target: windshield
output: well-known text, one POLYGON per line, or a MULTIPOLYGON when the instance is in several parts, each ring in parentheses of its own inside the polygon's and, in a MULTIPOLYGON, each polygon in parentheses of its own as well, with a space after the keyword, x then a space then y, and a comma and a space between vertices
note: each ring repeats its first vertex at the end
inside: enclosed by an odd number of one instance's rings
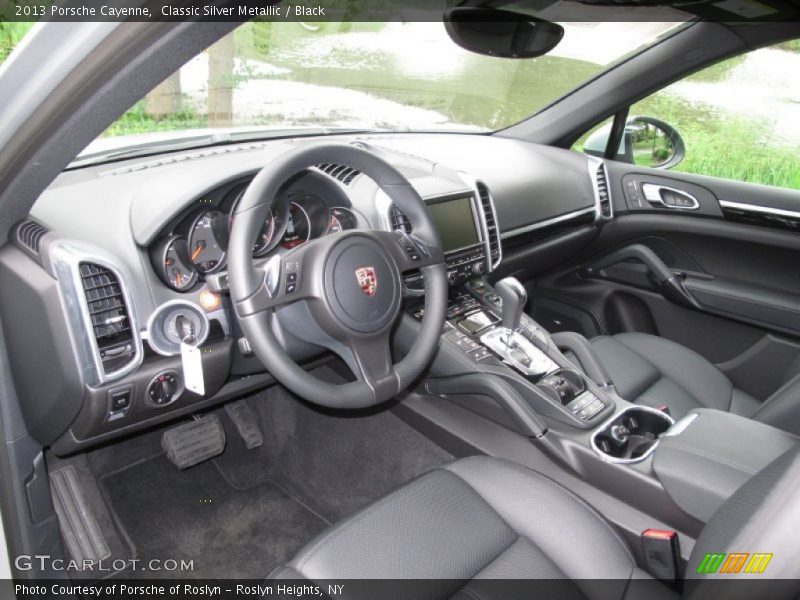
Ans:
MULTIPOLYGON (((599 73, 616 60, 651 42, 679 23, 564 23, 565 36, 550 55, 530 60, 512 60, 472 54, 451 41, 441 23, 344 23, 248 22, 187 63, 120 118, 101 137, 220 128, 279 128, 318 127, 392 130, 397 131, 432 130, 488 131, 500 129, 522 120, 599 73)), ((100 151, 104 145, 100 139, 84 152, 100 151)))

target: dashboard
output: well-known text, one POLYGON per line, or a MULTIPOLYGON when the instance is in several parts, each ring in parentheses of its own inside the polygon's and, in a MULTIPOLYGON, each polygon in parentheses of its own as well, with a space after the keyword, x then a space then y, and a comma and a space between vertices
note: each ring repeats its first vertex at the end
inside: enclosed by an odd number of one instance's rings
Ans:
MULTIPOLYGON (((177 416, 190 414, 273 381, 250 349, 239 328, 227 294, 228 241, 237 206, 250 181, 264 165, 296 145, 318 140, 273 140, 164 154, 65 171, 39 198, 28 219, 11 232, 13 245, 0 249, 0 305, 18 390, 29 401, 23 409, 36 439, 60 453, 72 452, 177 416), (182 379, 180 343, 190 333, 202 348, 204 391, 189 390, 182 379), (25 323, 13 316, 26 313, 25 323)), ((569 238, 568 251, 576 252, 595 235, 598 224, 612 213, 604 163, 577 153, 493 136, 446 134, 370 134, 335 138, 376 153, 404 175, 426 203, 445 245, 448 280, 453 287, 478 276, 532 275, 563 259, 552 241, 569 238)), ((251 253, 257 265, 332 232, 363 228, 412 232, 408 220, 371 179, 344 165, 320 164, 290 178, 273 199, 251 253)), ((296 361, 314 361, 321 350, 281 327, 279 313, 269 315, 279 341, 296 361)), ((409 302, 424 289, 420 274, 410 273, 402 283, 409 302)))

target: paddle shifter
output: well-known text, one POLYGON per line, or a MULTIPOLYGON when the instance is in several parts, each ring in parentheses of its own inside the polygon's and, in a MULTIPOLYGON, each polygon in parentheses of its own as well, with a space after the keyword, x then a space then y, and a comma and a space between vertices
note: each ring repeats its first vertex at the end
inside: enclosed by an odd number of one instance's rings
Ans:
POLYGON ((495 290, 502 302, 502 326, 512 332, 518 330, 520 325, 523 310, 527 301, 527 292, 521 283, 515 277, 508 277, 498 281, 495 285, 495 290))

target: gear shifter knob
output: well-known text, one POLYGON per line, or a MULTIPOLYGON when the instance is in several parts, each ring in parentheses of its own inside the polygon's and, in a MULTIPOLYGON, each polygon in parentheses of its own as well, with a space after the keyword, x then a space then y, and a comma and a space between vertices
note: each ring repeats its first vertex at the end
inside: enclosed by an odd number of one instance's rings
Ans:
POLYGON ((527 292, 520 282, 515 277, 507 277, 497 282, 494 287, 498 295, 502 302, 502 326, 513 331, 518 329, 520 323, 523 310, 527 301, 527 292))

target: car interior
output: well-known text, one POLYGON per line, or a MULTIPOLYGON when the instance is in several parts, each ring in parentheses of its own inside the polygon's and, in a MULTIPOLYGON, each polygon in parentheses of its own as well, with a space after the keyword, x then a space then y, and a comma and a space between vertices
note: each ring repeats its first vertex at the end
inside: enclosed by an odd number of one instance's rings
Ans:
MULTIPOLYGON (((627 109, 652 92, 725 58, 800 36, 796 23, 722 23, 692 20, 528 118, 496 133, 350 132, 244 140, 231 136, 199 149, 151 149, 145 155, 92 162, 74 156, 119 114, 192 56, 229 31, 231 23, 160 24, 145 35, 136 23, 71 58, 97 68, 70 70, 50 93, 51 116, 28 117, 28 144, 2 158, 0 227, 9 241, 0 248, 0 367, 3 435, 3 520, 11 554, 60 556, 78 563, 121 565, 102 572, 89 567, 69 574, 76 581, 170 577, 304 580, 405 579, 434 586, 409 597, 514 597, 491 589, 491 580, 549 580, 557 597, 703 597, 710 582, 746 580, 702 574, 708 553, 771 553, 760 583, 769 577, 771 598, 797 595, 796 528, 800 523, 800 236, 800 191, 631 164, 617 150, 634 132, 627 109), (139 569, 135 560, 191 559, 191 573, 139 569), (578 138, 609 118, 612 124, 594 145, 571 149, 578 138)), ((453 40, 478 52, 499 41, 476 34, 491 18, 459 13, 447 22, 453 40)), ((558 31, 540 27, 524 49, 512 43, 509 57, 538 56, 558 42, 558 31)), ((43 32, 66 48, 79 43, 75 24, 52 23, 43 32)), ((0 75, 6 82, 30 69, 34 56, 23 53, 0 75)), ((16 567, 18 579, 46 577, 47 569, 16 567)))

